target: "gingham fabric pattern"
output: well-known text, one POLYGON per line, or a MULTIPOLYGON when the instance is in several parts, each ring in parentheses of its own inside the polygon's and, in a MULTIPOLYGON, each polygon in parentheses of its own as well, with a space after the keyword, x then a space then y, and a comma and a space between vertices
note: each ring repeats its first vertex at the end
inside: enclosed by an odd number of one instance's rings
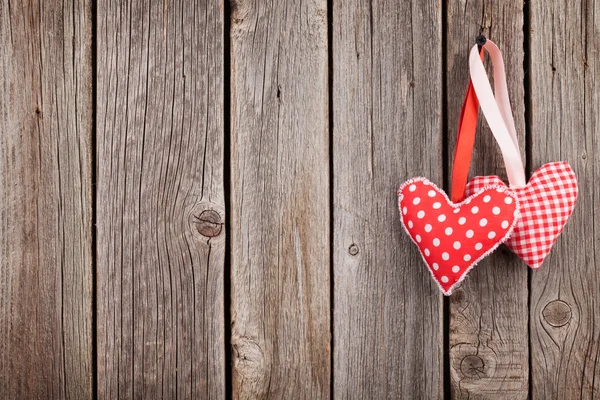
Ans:
MULTIPOLYGON (((578 191, 576 175, 567 162, 552 162, 544 165, 535 172, 525 187, 520 189, 513 189, 519 200, 521 216, 511 236, 506 243, 511 250, 533 269, 538 269, 550 251, 553 244, 563 230, 566 223, 572 213, 576 202, 578 191)), ((479 176, 472 179, 467 186, 466 193, 468 197, 489 185, 506 185, 496 176, 479 176)))

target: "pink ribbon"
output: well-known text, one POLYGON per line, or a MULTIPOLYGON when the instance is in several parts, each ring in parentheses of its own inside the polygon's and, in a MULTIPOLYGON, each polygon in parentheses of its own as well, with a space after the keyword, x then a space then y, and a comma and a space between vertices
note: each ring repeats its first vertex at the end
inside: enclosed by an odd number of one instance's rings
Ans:
POLYGON ((478 99, 484 115, 502 153, 510 185, 513 189, 525 187, 526 183, 524 168, 519 149, 518 141, 507 88, 504 64, 500 50, 492 41, 487 40, 483 48, 488 51, 494 67, 495 96, 489 82, 485 68, 479 54, 477 44, 471 50, 469 60, 471 79, 478 99))

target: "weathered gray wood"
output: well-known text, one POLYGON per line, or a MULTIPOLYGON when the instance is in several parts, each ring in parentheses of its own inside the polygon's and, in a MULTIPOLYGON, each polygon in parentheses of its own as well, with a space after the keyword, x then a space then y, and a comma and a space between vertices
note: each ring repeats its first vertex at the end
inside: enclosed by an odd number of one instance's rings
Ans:
POLYGON ((443 182, 442 143, 442 63, 441 0, 405 2, 372 2, 365 0, 335 0, 333 4, 333 72, 334 250, 334 393, 336 398, 376 399, 443 398, 443 351, 442 296, 429 274, 416 248, 402 230, 397 205, 397 188, 404 180, 416 176, 426 176, 442 187, 443 182))
POLYGON ((231 308, 233 379, 233 397, 244 399, 281 398, 291 399, 328 398, 330 385, 330 315, 329 288, 330 250, 328 88, 327 53, 327 5, 325 0, 302 2, 285 1, 265 2, 244 0, 233 2, 231 20, 231 308))
POLYGON ((63 5, 42 1, 14 1, 2 0, 0 7, 0 398, 5 399, 84 399, 92 397, 92 235, 91 158, 92 120, 91 2, 85 0, 63 5))
MULTIPOLYGON (((476 266, 450 299, 450 365, 452 394, 455 398, 524 399, 528 396, 528 269, 507 247, 503 246, 476 266)), ((509 93, 523 160, 525 160, 525 109, 523 60, 524 56, 523 24, 524 18, 522 3, 487 0, 482 2, 466 2, 454 0, 448 3, 447 66, 448 120, 449 144, 448 148, 449 176, 451 171, 461 106, 469 80, 468 55, 477 35, 483 33, 500 47, 505 60, 509 93)), ((499 148, 481 113, 474 150, 470 176, 483 175, 499 175, 507 182, 504 164, 499 148)))
POLYGON ((225 395, 224 330, 224 251, 225 247, 223 173, 224 136, 223 117, 223 4, 218 2, 149 2, 140 0, 128 2, 99 1, 97 8, 97 145, 98 181, 97 192, 98 390, 100 399, 131 398, 221 398, 225 395))
POLYGON ((596 260, 600 255, 598 247, 600 216, 598 209, 600 168, 598 135, 600 131, 600 82, 600 2, 593 0, 582 2, 555 0, 542 3, 532 1, 531 10, 532 148, 532 167, 537 168, 549 161, 567 160, 578 175, 579 195, 574 214, 541 269, 532 275, 530 312, 531 330, 533 399, 563 398, 591 399, 600 397, 600 367, 598 361, 600 354, 600 324, 598 306, 600 279, 600 266, 596 260))

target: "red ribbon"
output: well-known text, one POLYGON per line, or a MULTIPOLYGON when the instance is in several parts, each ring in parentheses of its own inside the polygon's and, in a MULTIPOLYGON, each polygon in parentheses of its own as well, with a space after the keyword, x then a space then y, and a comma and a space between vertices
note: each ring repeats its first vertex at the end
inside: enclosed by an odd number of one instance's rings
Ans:
MULTIPOLYGON (((456 145, 454 155, 454 160, 452 169, 451 186, 451 202, 456 203, 461 202, 466 196, 466 188, 472 155, 477 126, 479 103, 471 80, 470 79, 464 101, 461 110, 456 145)), ((481 46, 480 55, 483 61, 484 50, 481 46)))

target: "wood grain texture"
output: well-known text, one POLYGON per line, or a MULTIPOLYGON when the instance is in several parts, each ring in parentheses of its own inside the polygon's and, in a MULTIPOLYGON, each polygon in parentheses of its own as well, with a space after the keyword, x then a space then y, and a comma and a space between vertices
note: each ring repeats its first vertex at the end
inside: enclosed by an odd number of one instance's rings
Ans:
POLYGON ((532 147, 532 168, 538 168, 549 161, 567 160, 578 175, 579 195, 574 213, 541 269, 533 273, 531 288, 531 304, 530 311, 531 329, 533 398, 593 399, 600 397, 600 341, 600 321, 598 309, 600 266, 597 261, 600 254, 598 245, 600 218, 598 210, 600 166, 599 154, 600 110, 600 2, 593 0, 582 2, 555 0, 543 3, 532 2, 531 9, 532 147))
POLYGON ((328 398, 330 385, 330 253, 330 209, 327 47, 327 6, 325 0, 264 2, 244 0, 233 2, 231 20, 231 309, 233 379, 233 397, 243 399, 282 398, 291 399, 328 398))
POLYGON ((61 7, 42 1, 19 2, 3 0, 0 4, 0 302, 0 397, 4 399, 88 399, 92 397, 92 226, 91 167, 92 113, 91 6, 89 1, 77 1, 61 7))
POLYGON ((97 189, 98 253, 97 281, 98 329, 98 398, 103 399, 128 398, 223 398, 225 394, 224 329, 224 253, 225 247, 223 175, 224 133, 223 87, 223 3, 217 2, 175 1, 171 2, 141 1, 122 2, 100 1, 97 8, 98 65, 97 74, 97 147, 98 185, 97 189))
MULTIPOLYGON (((504 246, 477 265, 450 298, 450 372, 452 393, 455 398, 501 399, 525 399, 528 395, 529 350, 528 343, 528 267, 504 246)), ((461 0, 448 1, 447 66, 448 122, 449 138, 448 155, 449 165, 447 171, 451 172, 461 106, 469 79, 468 55, 477 35, 484 34, 499 46, 505 61, 509 93, 523 160, 525 160, 525 121, 523 9, 523 3, 487 0, 480 2, 468 2, 461 0)), ((470 177, 481 175, 498 175, 507 182, 504 164, 500 150, 481 112, 474 150, 470 177)))
POLYGON ((416 248, 402 230, 397 205, 397 188, 404 180, 417 176, 426 176, 441 187, 443 183, 442 140, 442 63, 441 0, 410 2, 372 2, 364 0, 337 1, 333 1, 333 153, 334 175, 334 393, 336 398, 376 399, 421 398, 443 398, 443 351, 442 296, 429 274, 416 248))

